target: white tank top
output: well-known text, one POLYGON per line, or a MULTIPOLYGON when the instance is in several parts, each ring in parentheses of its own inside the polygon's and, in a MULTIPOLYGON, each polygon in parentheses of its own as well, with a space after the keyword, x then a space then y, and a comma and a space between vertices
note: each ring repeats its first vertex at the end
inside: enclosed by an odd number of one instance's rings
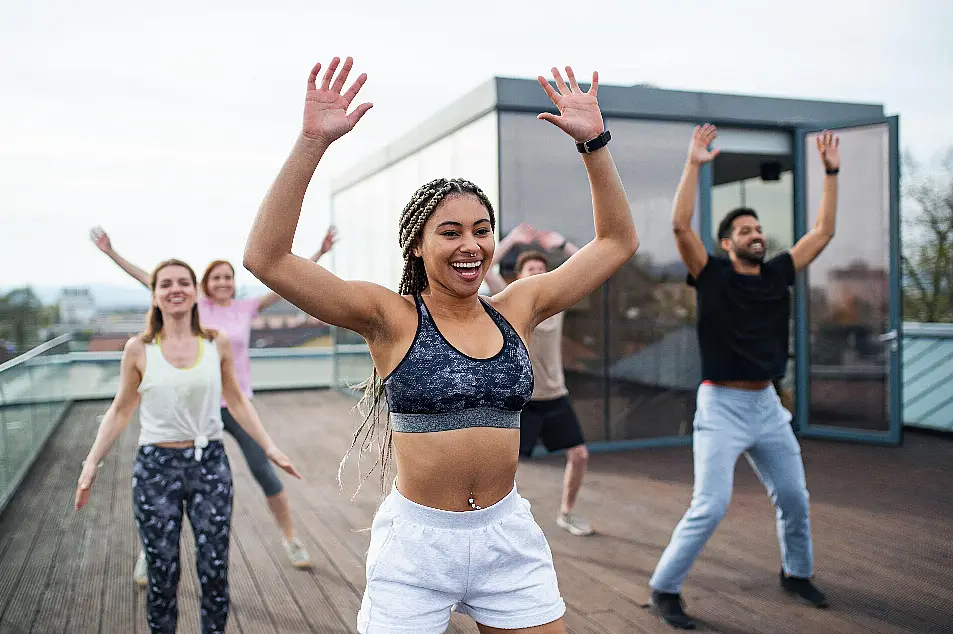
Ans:
POLYGON ((138 444, 143 445, 171 442, 192 441, 195 447, 195 459, 201 460, 202 452, 211 440, 221 440, 223 427, 220 400, 222 395, 220 358, 216 343, 200 337, 198 358, 191 368, 177 368, 168 362, 162 354, 159 343, 146 344, 146 368, 138 390, 141 395, 139 415, 141 429, 138 444))

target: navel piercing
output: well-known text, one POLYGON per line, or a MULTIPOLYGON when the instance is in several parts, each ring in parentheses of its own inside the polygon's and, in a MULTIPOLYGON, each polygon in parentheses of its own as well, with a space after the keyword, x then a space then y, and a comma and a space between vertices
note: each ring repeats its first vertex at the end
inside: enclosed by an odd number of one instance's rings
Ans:
POLYGON ((470 492, 470 498, 469 496, 468 502, 473 509, 476 510, 480 510, 483 508, 480 506, 475 504, 473 494, 474 493, 470 492))

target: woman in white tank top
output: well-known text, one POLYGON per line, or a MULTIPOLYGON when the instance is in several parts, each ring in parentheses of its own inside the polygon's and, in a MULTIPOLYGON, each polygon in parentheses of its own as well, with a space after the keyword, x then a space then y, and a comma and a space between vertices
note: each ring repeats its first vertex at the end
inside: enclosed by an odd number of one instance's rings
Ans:
POLYGON ((118 393, 100 424, 96 439, 83 465, 74 503, 78 511, 86 504, 99 465, 129 421, 138 404, 140 425, 139 449, 133 471, 133 497, 135 517, 148 564, 147 620, 152 634, 176 632, 178 611, 179 543, 183 516, 187 514, 195 536, 196 566, 202 588, 201 613, 203 634, 224 633, 229 609, 228 556, 233 492, 230 468, 221 440, 223 425, 219 403, 223 396, 234 419, 265 449, 269 458, 288 473, 300 477, 286 456, 275 445, 262 426, 254 408, 241 391, 235 374, 231 345, 225 334, 204 330, 199 323, 195 272, 186 264, 176 259, 160 263, 152 274, 153 303, 148 316, 146 332, 130 339, 123 350, 118 393))

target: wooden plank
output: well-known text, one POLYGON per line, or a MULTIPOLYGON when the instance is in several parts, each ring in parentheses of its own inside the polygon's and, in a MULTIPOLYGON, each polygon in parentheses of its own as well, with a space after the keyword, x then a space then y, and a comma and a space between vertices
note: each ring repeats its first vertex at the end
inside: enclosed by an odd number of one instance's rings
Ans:
POLYGON ((117 462, 109 518, 109 548, 107 554, 105 586, 103 596, 103 616, 101 632, 135 632, 139 620, 145 627, 145 613, 136 611, 136 595, 141 592, 134 582, 133 577, 135 563, 140 547, 140 542, 135 524, 132 501, 132 472, 136 454, 139 429, 138 421, 136 417, 123 432, 110 454, 112 460, 117 462))
MULTIPOLYGON (((41 523, 32 527, 23 526, 19 530, 26 532, 35 538, 24 554, 23 566, 0 625, 0 631, 15 630, 27 631, 38 624, 51 624, 52 614, 44 610, 50 603, 63 609, 66 598, 63 584, 58 582, 68 566, 58 554, 64 542, 69 539, 75 514, 72 505, 75 489, 64 485, 63 472, 67 467, 65 463, 47 465, 38 461, 36 468, 41 471, 49 467, 48 475, 37 498, 46 507, 41 523)), ((60 444, 51 443, 50 449, 62 450, 64 440, 68 443, 83 442, 78 429, 72 429, 66 438, 60 438, 60 444)), ((78 460, 73 460, 74 476, 78 476, 78 460)), ((104 493, 110 493, 107 485, 104 493)))
MULTIPOLYGON (((271 615, 266 605, 267 597, 262 595, 255 581, 255 573, 244 554, 243 536, 235 532, 236 519, 258 510, 254 505, 251 509, 246 508, 244 495, 236 495, 233 504, 232 536, 229 552, 229 581, 230 597, 229 630, 233 627, 245 634, 268 634, 275 631, 271 615)), ((233 466, 235 461, 230 459, 233 466)))
MULTIPOLYGON (((75 576, 64 581, 70 585, 70 598, 72 603, 66 632, 98 634, 105 616, 102 610, 92 607, 102 605, 106 577, 109 572, 105 565, 111 537, 108 518, 111 501, 110 488, 116 486, 118 475, 118 461, 113 454, 99 471, 87 504, 76 516, 82 527, 79 541, 71 544, 74 549, 71 555, 78 558, 81 572, 75 576)), ((58 452, 51 457, 70 466, 66 471, 69 475, 64 478, 74 492, 78 476, 77 459, 85 457, 94 439, 97 426, 96 415, 105 412, 106 406, 97 407, 92 403, 83 405, 78 412, 70 412, 69 417, 64 423, 75 427, 84 439, 62 453, 58 452)), ((57 431, 57 436, 65 430, 57 431)))
MULTIPOLYGON (((812 514, 819 584, 833 599, 829 611, 799 605, 777 587, 779 558, 773 511, 761 485, 743 460, 736 470, 736 485, 729 513, 697 562, 684 588, 688 611, 710 631, 730 633, 823 631, 842 634, 944 631, 953 618, 953 555, 946 544, 952 529, 953 440, 909 434, 904 447, 895 449, 813 441, 802 443, 812 498, 812 514)), ((378 502, 378 482, 373 475, 352 503, 353 464, 343 494, 334 478, 356 422, 352 400, 338 393, 317 391, 262 394, 254 399, 265 424, 305 477, 301 482, 284 478, 299 535, 315 559, 313 571, 292 570, 282 550, 277 527, 233 440, 226 441, 237 486, 230 564, 232 603, 229 630, 249 634, 280 632, 353 632, 364 584, 364 567, 369 527, 378 502)), ((130 476, 137 431, 134 423, 121 437, 99 477, 89 507, 76 514, 70 507, 79 461, 95 434, 96 417, 109 403, 82 403, 73 407, 0 521, 0 631, 92 633, 119 631, 144 632, 144 592, 135 590, 130 578, 139 541, 132 520, 130 476)), ((690 448, 593 454, 578 508, 600 531, 590 538, 572 537, 554 525, 565 458, 547 457, 520 465, 518 484, 551 544, 567 609, 568 634, 607 634, 667 631, 647 609, 647 580, 691 497, 692 469, 690 448)), ((183 573, 180 588, 180 632, 198 632, 199 586, 195 577, 193 537, 187 527, 182 536, 183 573)), ((454 614, 449 631, 454 634, 476 634, 473 620, 454 614)))

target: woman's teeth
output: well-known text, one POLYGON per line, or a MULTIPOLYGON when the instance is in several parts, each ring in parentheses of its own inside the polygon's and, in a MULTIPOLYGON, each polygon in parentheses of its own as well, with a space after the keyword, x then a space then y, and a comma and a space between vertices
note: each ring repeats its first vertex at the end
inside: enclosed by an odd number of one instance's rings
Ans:
POLYGON ((482 264, 482 260, 477 262, 457 263, 452 263, 452 267, 460 269, 469 269, 478 268, 482 264))

